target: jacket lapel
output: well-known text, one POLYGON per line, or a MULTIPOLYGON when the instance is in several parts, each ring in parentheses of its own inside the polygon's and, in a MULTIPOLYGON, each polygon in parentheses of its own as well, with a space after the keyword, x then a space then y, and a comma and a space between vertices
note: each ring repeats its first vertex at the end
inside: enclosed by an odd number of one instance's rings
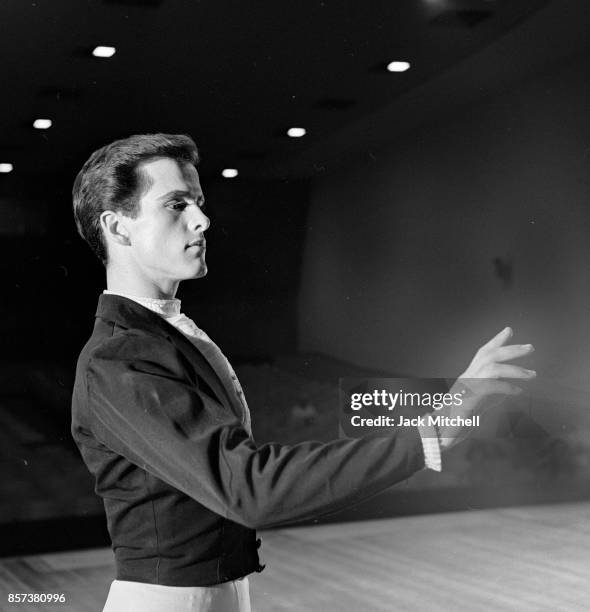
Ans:
POLYGON ((100 294, 97 309, 95 316, 115 322, 120 326, 129 329, 138 329, 152 334, 156 333, 172 341, 194 366, 198 374, 210 389, 217 400, 228 409, 234 412, 231 398, 219 377, 209 362, 193 343, 181 332, 159 315, 133 300, 114 294, 100 294))
POLYGON ((181 332, 172 325, 164 321, 171 329, 169 336, 173 342, 187 357, 195 366, 199 375, 204 379, 219 401, 233 412, 233 404, 226 388, 216 372, 209 362, 197 347, 181 332))

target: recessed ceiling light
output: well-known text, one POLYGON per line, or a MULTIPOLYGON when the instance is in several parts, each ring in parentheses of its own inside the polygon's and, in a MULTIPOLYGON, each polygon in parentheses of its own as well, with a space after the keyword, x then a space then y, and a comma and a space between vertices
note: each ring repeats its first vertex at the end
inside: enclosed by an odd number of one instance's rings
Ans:
POLYGON ((97 46, 92 52, 93 56, 103 58, 109 58, 113 56, 116 52, 116 48, 109 46, 97 46))
POLYGON ((410 67, 410 63, 405 61, 391 61, 387 66, 387 70, 391 72, 403 72, 407 71, 410 67))
POLYGON ((298 138, 302 137, 306 135, 306 129, 301 127, 293 127, 288 129, 287 134, 290 137, 294 138, 298 138))
POLYGON ((43 130, 48 129, 52 126, 52 121, 49 119, 36 119, 33 124, 33 127, 37 129, 43 130))
POLYGON ((238 176, 238 170, 234 168, 227 168, 222 170, 222 176, 225 178, 234 178, 238 176))
POLYGON ((13 168, 13 165, 10 163, 0 163, 0 173, 8 173, 12 172, 13 168))

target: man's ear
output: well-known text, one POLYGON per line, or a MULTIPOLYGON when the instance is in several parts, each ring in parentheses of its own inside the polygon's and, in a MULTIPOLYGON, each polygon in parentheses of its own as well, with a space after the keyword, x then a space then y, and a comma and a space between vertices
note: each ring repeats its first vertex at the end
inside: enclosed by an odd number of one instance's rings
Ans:
POLYGON ((112 211, 108 210, 101 213, 100 218, 100 224, 106 239, 121 245, 131 245, 128 228, 126 226, 126 217, 119 212, 112 211))

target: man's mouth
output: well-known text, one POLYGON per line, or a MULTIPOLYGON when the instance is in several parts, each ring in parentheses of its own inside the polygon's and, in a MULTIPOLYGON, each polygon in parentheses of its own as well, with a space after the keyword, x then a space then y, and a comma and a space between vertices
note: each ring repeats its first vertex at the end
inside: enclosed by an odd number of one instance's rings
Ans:
POLYGON ((191 242, 187 244, 186 248, 197 247, 204 248, 206 245, 206 241, 203 237, 202 239, 198 239, 191 242))

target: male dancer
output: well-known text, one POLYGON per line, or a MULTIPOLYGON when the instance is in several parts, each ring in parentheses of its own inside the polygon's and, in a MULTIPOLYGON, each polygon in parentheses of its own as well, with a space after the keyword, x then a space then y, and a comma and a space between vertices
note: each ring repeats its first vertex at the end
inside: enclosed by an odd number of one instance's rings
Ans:
MULTIPOLYGON (((72 432, 104 503, 118 571, 104 609, 109 612, 193 610, 216 612, 250 611, 248 574, 260 570, 256 530, 332 512, 368 498, 425 467, 440 469, 439 436, 425 427, 394 430, 391 435, 287 445, 271 444, 256 446, 251 436, 249 413, 238 380, 223 353, 193 321, 180 312, 180 300, 175 298, 180 281, 199 278, 207 274, 205 233, 210 223, 203 210, 204 198, 197 171, 198 151, 188 136, 155 134, 132 136, 96 150, 78 174, 72 194, 77 229, 106 268, 107 289, 99 298, 94 331, 79 356, 72 402, 72 432)), ((463 377, 529 379, 535 373, 505 362, 530 353, 531 345, 505 345, 512 332, 507 327, 478 352, 463 377)), ((443 448, 453 442, 457 432, 445 428, 438 432, 443 448)), ((465 403, 462 416, 470 415, 465 403)))

